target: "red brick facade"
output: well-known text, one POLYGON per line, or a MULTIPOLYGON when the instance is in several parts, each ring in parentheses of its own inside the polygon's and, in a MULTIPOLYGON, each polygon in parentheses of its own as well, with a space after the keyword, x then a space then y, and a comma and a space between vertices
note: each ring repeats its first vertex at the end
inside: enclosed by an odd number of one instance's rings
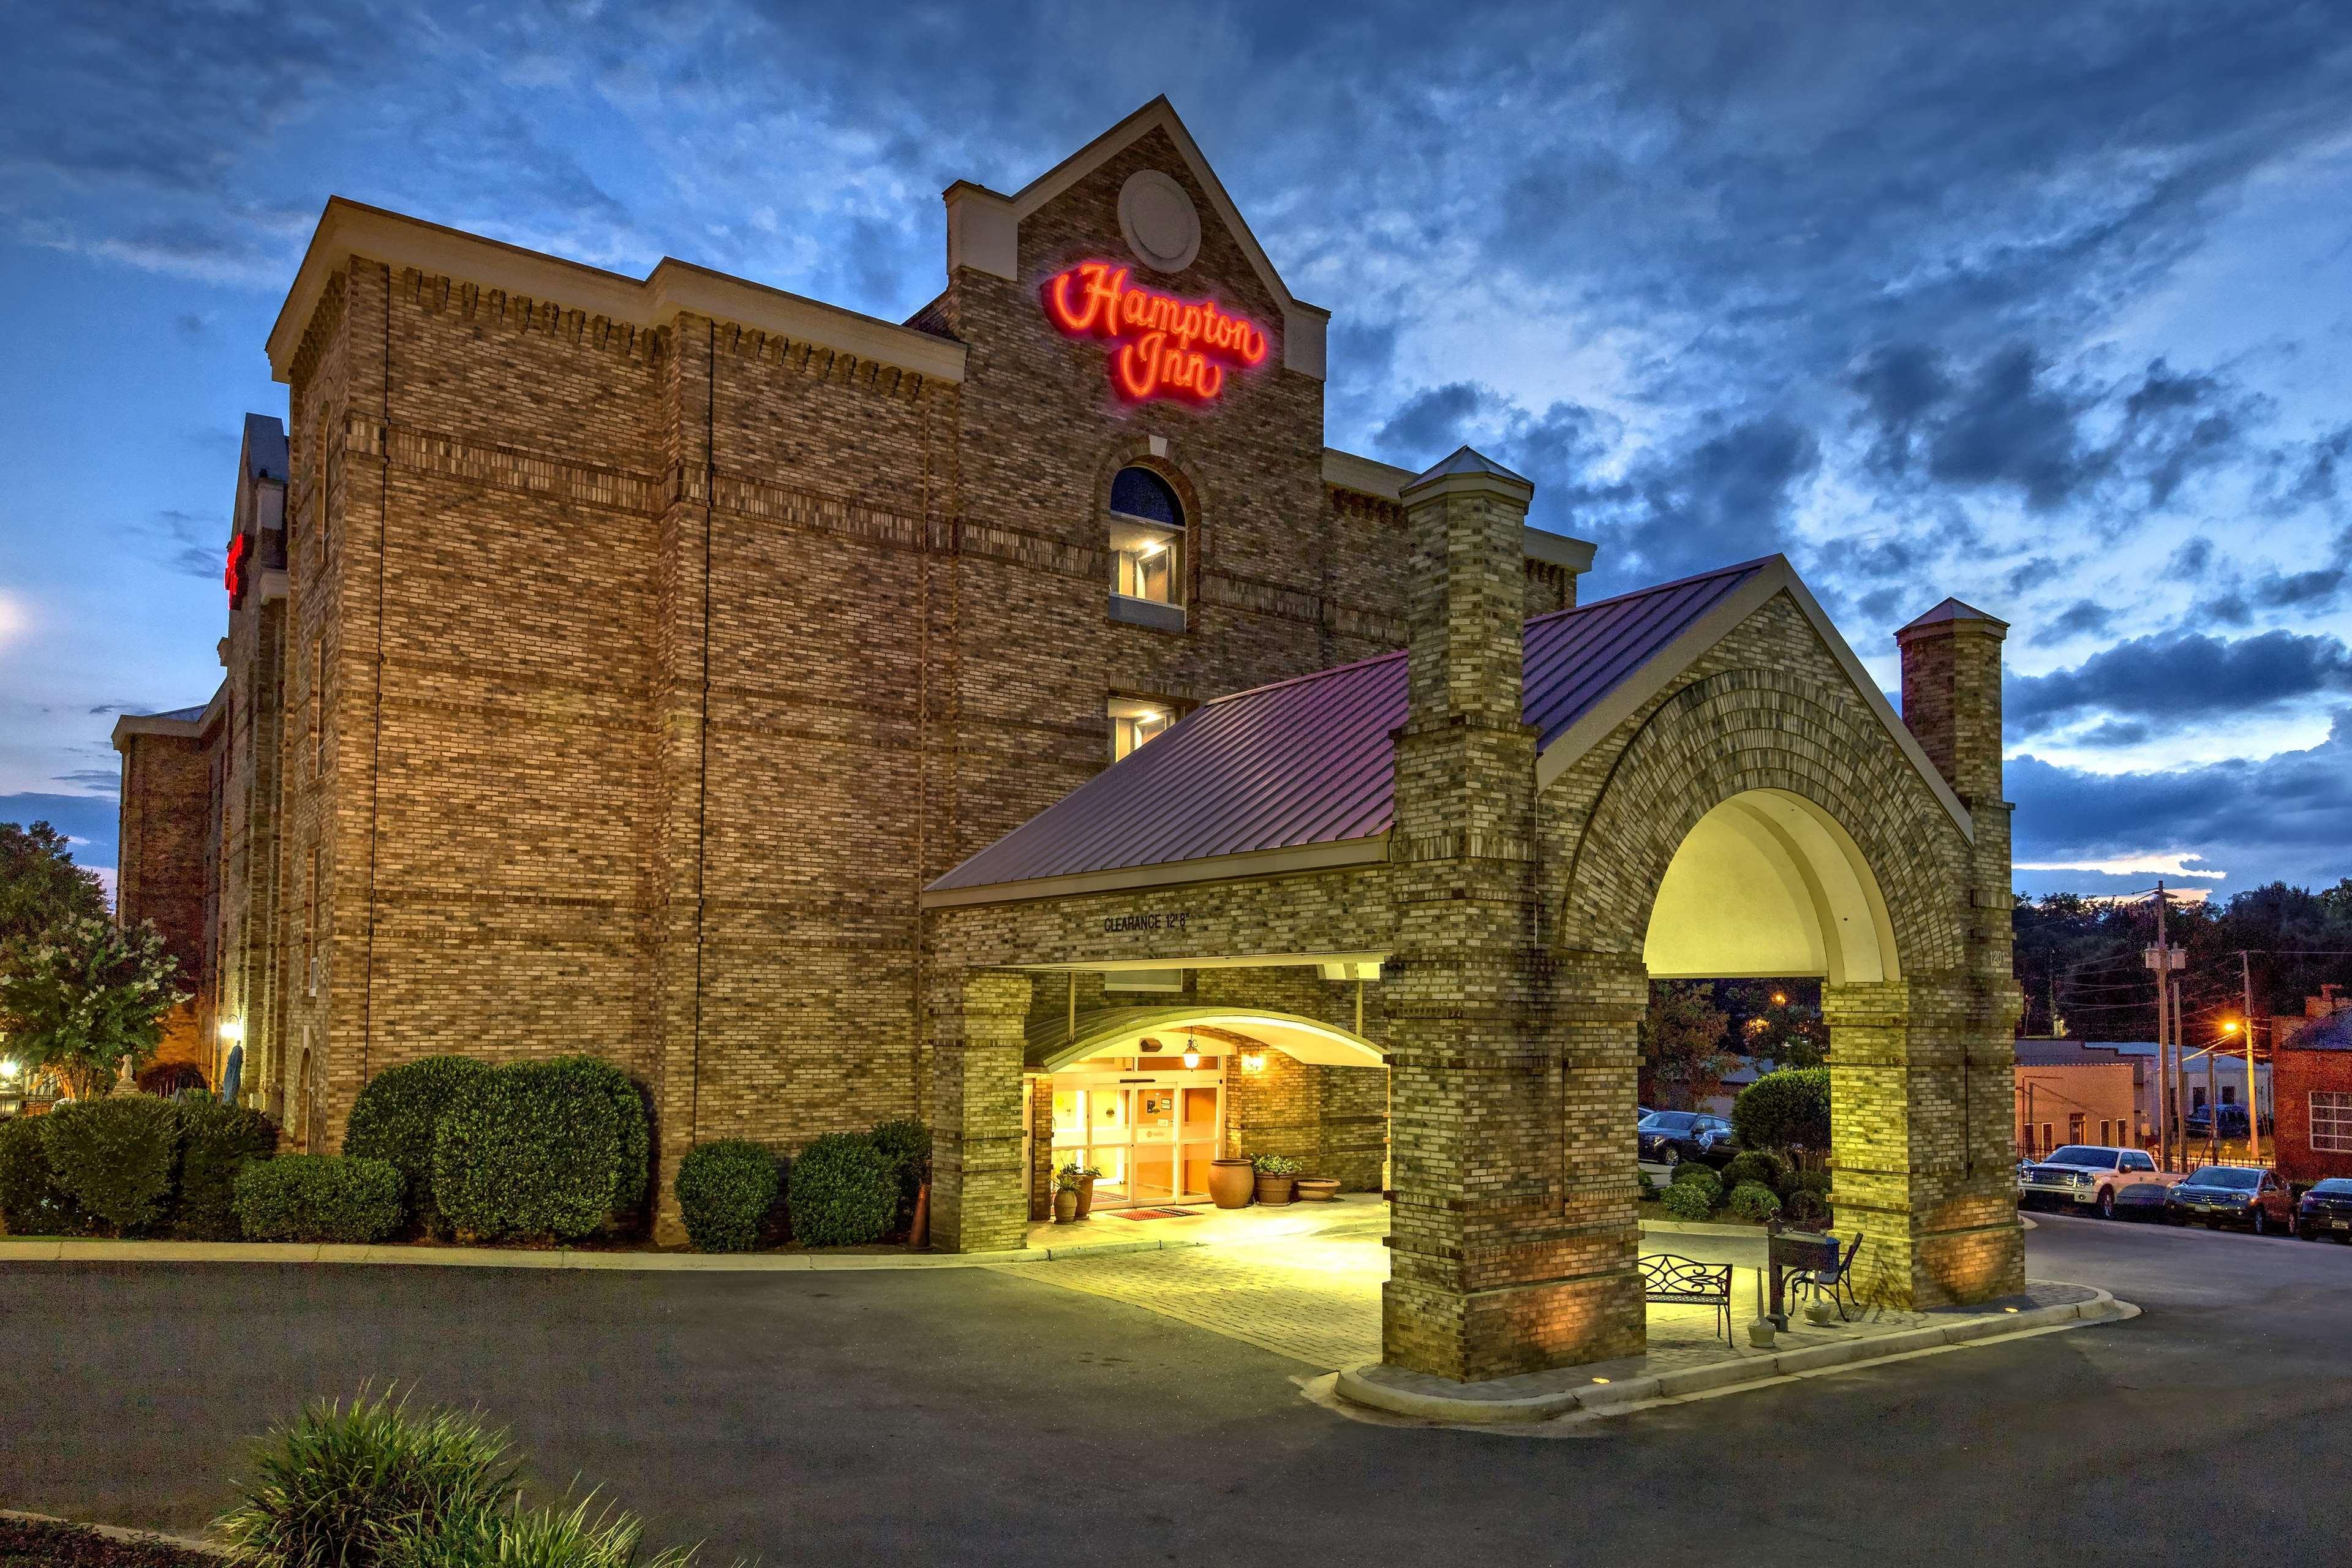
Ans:
MULTIPOLYGON (((2340 1096, 2333 1104, 2352 1116, 2352 1049, 2303 1049, 2284 1044, 2274 1054, 2271 1067, 2275 1148, 2272 1163, 2293 1183, 2305 1184, 2331 1177, 2352 1177, 2352 1148, 2320 1147, 2314 1130, 2314 1096, 2340 1096)), ((2343 1142, 2338 1136, 2326 1139, 2330 1142, 2343 1142)))

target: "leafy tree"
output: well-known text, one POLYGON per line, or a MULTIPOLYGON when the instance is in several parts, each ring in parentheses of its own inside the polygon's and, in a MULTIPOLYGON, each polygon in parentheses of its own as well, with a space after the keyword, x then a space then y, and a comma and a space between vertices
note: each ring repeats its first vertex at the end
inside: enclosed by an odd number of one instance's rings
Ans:
POLYGON ((74 919, 103 919, 107 911, 101 886, 96 873, 74 864, 66 838, 46 822, 37 820, 27 828, 13 823, 0 823, 0 952, 37 938, 74 919))
POLYGON ((37 1075, 46 1071, 64 1079, 79 1100, 108 1094, 127 1061, 134 1072, 154 1051, 162 1037, 163 1016, 188 995, 176 986, 177 964, 151 922, 127 930, 102 917, 74 917, 40 936, 16 942, 0 963, 0 1032, 11 1055, 37 1075))
POLYGON ((1648 1011, 1639 1026, 1641 1062, 1639 1077, 1643 1103, 1657 1109, 1691 1109, 1701 1097, 1715 1092, 1735 1063, 1726 1047, 1727 1016, 1714 1005, 1715 989, 1712 982, 1667 981, 1652 984, 1648 1011))
POLYGON ((1819 980, 1793 978, 1777 981, 1738 981, 1727 984, 1724 1004, 1740 1053, 1767 1060, 1782 1068, 1820 1067, 1827 1058, 1830 1038, 1820 1003, 1819 980))

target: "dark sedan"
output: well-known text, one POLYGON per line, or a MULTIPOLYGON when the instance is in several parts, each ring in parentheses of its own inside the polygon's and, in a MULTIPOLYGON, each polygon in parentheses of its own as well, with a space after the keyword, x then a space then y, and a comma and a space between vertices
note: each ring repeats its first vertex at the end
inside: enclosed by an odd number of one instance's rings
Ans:
POLYGON ((2167 1219, 2173 1224, 2200 1223, 2210 1227, 2242 1226, 2257 1235, 2294 1229, 2294 1209, 2287 1186, 2275 1172, 2252 1167, 2204 1166, 2170 1189, 2167 1205, 2167 1219))
POLYGON ((1645 1117, 1637 1126, 1637 1148, 1640 1160, 1673 1165, 1685 1160, 1696 1160, 1720 1169, 1738 1152, 1729 1122, 1721 1118, 1696 1112, 1657 1110, 1645 1117))
POLYGON ((2298 1205, 2297 1226, 2304 1238, 2317 1241, 2330 1237, 2340 1242, 2352 1243, 2352 1178, 2328 1178, 2316 1184, 2304 1193, 2298 1205))

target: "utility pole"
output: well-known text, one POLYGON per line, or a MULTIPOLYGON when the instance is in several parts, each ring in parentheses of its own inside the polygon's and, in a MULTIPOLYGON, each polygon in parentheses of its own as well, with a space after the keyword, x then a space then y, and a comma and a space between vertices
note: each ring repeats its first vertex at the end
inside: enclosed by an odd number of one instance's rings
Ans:
POLYGON ((2173 950, 2168 940, 2166 889, 2159 879, 2156 889, 2158 942, 2144 951, 2144 963, 2156 974, 2158 1061, 2158 1113, 2161 1163, 2170 1171, 2176 1156, 2185 1164, 2187 1154, 2186 1129, 2179 1110, 2186 1097, 2185 1068, 2177 991, 2171 978, 2174 973, 2185 968, 2186 952, 2173 950))
POLYGON ((2251 1163, 2258 1167, 2263 1163, 2260 1125, 2260 1108, 2254 1054, 2254 1016, 2252 1002, 2250 956, 2247 951, 2241 949, 2243 1045, 2246 1073, 2251 1163))
MULTIPOLYGON (((2218 1047, 2218 1043, 2210 1045, 2204 1049, 2209 1128, 2208 1163, 2219 1163, 2219 1108, 2216 1070, 2214 1059, 2218 1047)), ((2179 1007, 2178 996, 2176 988, 2176 1014, 2179 1007)))

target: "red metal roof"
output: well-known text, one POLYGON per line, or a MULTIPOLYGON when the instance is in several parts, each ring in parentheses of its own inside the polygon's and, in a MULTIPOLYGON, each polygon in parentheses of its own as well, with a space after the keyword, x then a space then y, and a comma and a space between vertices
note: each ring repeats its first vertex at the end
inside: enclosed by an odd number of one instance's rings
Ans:
MULTIPOLYGON (((1392 825, 1393 732, 1407 718, 1407 654, 1399 651, 1214 700, 932 884, 931 892, 977 888, 1363 838, 1382 834, 1392 825)), ((1526 626, 1523 712, 1547 746, 1705 615, 1778 558, 1765 558, 1538 617, 1526 626)))

